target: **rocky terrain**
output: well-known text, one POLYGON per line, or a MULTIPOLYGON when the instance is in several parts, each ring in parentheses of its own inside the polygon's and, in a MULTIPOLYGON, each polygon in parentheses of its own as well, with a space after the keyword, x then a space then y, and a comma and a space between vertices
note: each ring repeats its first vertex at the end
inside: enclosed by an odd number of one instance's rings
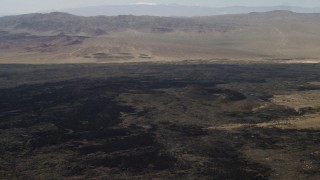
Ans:
POLYGON ((0 65, 0 179, 67 179, 150 179, 154 178, 197 179, 320 179, 319 127, 320 103, 316 100, 320 98, 319 73, 319 64, 306 65, 258 64, 241 65, 237 64, 169 64, 135 63, 129 64, 38 65, 0 65))
POLYGON ((213 16, 191 17, 169 17, 147 16, 120 15, 118 16, 97 16, 87 17, 79 16, 58 12, 43 14, 38 13, 14 16, 0 17, 0 29, 11 31, 23 31, 36 34, 37 33, 59 34, 62 33, 70 35, 85 34, 91 36, 105 35, 109 33, 121 32, 123 31, 132 30, 144 32, 167 33, 178 31, 203 33, 208 32, 224 32, 235 31, 248 26, 255 27, 260 25, 273 26, 283 23, 293 26, 302 25, 312 25, 308 23, 313 23, 313 26, 308 26, 308 28, 319 27, 319 14, 310 14, 296 13, 288 11, 270 11, 272 12, 243 14, 235 15, 213 16))
POLYGON ((39 13, 4 17, 0 17, 0 179, 316 179, 320 179, 320 100, 320 20, 320 14, 306 14, 287 11, 274 11, 270 12, 200 17, 167 17, 123 15, 119 16, 98 16, 86 17, 57 12, 46 14, 39 13))
POLYGON ((284 10, 296 12, 301 13, 320 13, 320 7, 309 7, 283 6, 270 6, 266 7, 242 6, 216 7, 193 6, 185 6, 177 4, 151 4, 137 3, 139 4, 125 5, 116 5, 98 6, 84 7, 68 9, 62 9, 61 11, 76 15, 83 16, 91 16, 104 15, 108 16, 127 15, 132 15, 139 16, 143 15, 173 17, 171 16, 180 17, 208 16, 218 15, 235 14, 246 14, 252 12, 266 12, 278 10, 284 10))
POLYGON ((193 18, 175 17, 167 17, 145 16, 122 15, 111 17, 103 16, 87 17, 77 16, 65 13, 55 12, 54 13, 44 14, 32 14, 4 17, 0 18, 0 29, 18 31, 23 31, 33 33, 40 33, 57 34, 62 33, 70 35, 85 34, 85 35, 94 36, 105 35, 109 33, 121 32, 128 30, 133 30, 147 32, 166 33, 176 31, 195 31, 195 32, 207 30, 212 31, 226 31, 227 26, 222 24, 220 25, 213 22, 193 18))
POLYGON ((288 11, 271 11, 273 12, 201 17, 167 17, 123 15, 119 16, 104 16, 84 17, 58 12, 46 14, 32 14, 2 17, 0 19, 0 64, 6 64, 10 63, 37 64, 86 63, 112 63, 135 62, 157 62, 195 60, 213 61, 270 62, 297 62, 302 63, 319 62, 320 29, 319 14, 309 14, 295 13, 288 11))

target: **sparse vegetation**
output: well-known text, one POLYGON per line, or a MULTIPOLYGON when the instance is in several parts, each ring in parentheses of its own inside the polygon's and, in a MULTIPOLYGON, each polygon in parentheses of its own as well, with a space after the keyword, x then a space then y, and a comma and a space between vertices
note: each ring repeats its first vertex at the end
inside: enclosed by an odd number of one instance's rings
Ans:
POLYGON ((309 63, 319 62, 319 48, 320 27, 318 22, 319 14, 306 14, 283 11, 275 11, 264 13, 253 13, 247 14, 188 18, 184 17, 123 16, 107 17, 102 16, 92 17, 86 17, 76 16, 64 13, 34 14, 4 17, 0 18, 0 64, 7 64, 14 63, 37 64, 82 63, 112 63, 135 62, 153 62, 195 60, 218 61, 262 62, 309 63))
POLYGON ((285 11, 204 17, 162 17, 125 15, 112 17, 101 16, 93 17, 82 17, 63 13, 33 14, 0 17, 0 179, 281 179, 320 179, 320 100, 320 62, 319 58, 320 34, 319 14, 304 14, 285 11))
POLYGON ((318 98, 317 89, 299 89, 303 86, 316 86, 320 76, 318 64, 303 65, 285 64, 241 64, 174 64, 135 63, 125 64, 33 65, 0 65, 0 177, 4 179, 55 178, 53 179, 72 178, 86 179, 91 178, 114 179, 131 178, 135 179, 168 178, 182 179, 189 178, 214 179, 318 179, 320 175, 318 159, 319 155, 319 127, 300 126, 303 120, 308 123, 308 117, 313 117, 312 122, 316 122, 319 111, 319 104, 312 100, 311 96, 318 98), (297 97, 289 94, 307 94, 299 106, 293 99, 297 97), (292 104, 284 98, 292 99, 292 104), (307 105, 308 98, 312 103, 307 105))

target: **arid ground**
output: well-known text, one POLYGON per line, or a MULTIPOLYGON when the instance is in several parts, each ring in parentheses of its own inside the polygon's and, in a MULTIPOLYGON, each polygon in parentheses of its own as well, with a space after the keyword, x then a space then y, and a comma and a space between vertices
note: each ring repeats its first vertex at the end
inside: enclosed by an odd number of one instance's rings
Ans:
POLYGON ((75 64, 53 65, 0 65, 0 179, 62 179, 66 178, 77 179, 150 179, 154 178, 173 179, 320 179, 320 77, 319 64, 224 64, 216 63, 183 62, 179 63, 136 63, 114 64, 75 64))
POLYGON ((148 16, 82 17, 64 13, 30 14, 0 18, 0 179, 281 179, 320 179, 320 14, 305 14, 286 11, 271 11, 273 12, 205 17, 158 17, 148 16))
POLYGON ((88 17, 76 16, 64 13, 36 14, 2 17, 0 19, 0 64, 44 64, 87 63, 158 62, 171 62, 193 60, 220 62, 240 61, 242 63, 252 62, 283 63, 318 63, 320 55, 320 14, 311 14, 295 13, 287 11, 271 11, 273 12, 201 17, 164 17, 142 16, 120 16, 110 17, 104 16, 88 17))

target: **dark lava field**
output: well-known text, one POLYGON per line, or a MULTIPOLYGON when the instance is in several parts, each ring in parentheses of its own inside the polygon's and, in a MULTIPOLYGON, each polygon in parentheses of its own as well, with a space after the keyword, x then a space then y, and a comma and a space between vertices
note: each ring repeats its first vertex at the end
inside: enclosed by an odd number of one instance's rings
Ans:
POLYGON ((275 96, 309 92, 316 93, 320 90, 320 86, 315 83, 320 81, 320 64, 168 64, 135 63, 129 64, 29 65, 0 65, 0 179, 158 179, 320 179, 320 130, 316 128, 280 127, 276 125, 293 118, 301 118, 319 113, 320 107, 296 107, 282 104, 274 100, 275 96))

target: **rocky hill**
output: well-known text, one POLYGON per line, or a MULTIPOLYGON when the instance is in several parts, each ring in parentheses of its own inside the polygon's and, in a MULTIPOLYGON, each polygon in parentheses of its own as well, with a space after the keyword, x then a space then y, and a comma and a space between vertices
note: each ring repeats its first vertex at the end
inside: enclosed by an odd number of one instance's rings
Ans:
POLYGON ((117 16, 97 16, 91 17, 77 16, 65 13, 57 12, 46 14, 31 14, 15 16, 0 17, 0 61, 4 63, 35 62, 39 63, 48 62, 52 63, 79 62, 90 62, 141 61, 185 60, 204 59, 234 59, 238 60, 249 59, 273 59, 299 60, 308 61, 312 59, 318 59, 320 52, 320 14, 314 13, 297 13, 289 11, 271 11, 271 12, 228 15, 193 17, 168 17, 123 15, 117 16), (26 56, 26 52, 33 56, 26 56))
POLYGON ((31 14, 15 16, 9 16, 0 18, 0 29, 4 31, 14 31, 34 33, 47 32, 45 33, 57 34, 62 33, 72 35, 80 34, 93 36, 100 35, 105 35, 114 32, 120 32, 128 30, 133 30, 143 32, 147 32, 164 33, 177 31, 190 32, 199 32, 199 33, 216 31, 219 32, 226 32, 250 26, 254 26, 263 25, 267 26, 281 24, 305 26, 308 23, 319 25, 320 14, 305 14, 295 13, 288 11, 271 11, 273 12, 261 13, 252 13, 240 15, 209 16, 205 17, 195 17, 191 18, 183 17, 167 17, 145 16, 119 15, 121 16, 103 16, 87 17, 77 16, 65 13, 57 12, 46 14, 31 14))
POLYGON ((127 15, 134 15, 139 16, 143 15, 156 16, 164 16, 168 17, 173 16, 185 17, 202 16, 222 15, 229 14, 244 14, 252 12, 266 12, 278 10, 285 10, 300 13, 320 13, 320 7, 307 8, 292 6, 282 6, 254 7, 240 6, 218 7, 189 6, 185 6, 176 4, 148 4, 138 3, 140 4, 124 5, 118 5, 96 6, 84 7, 69 9, 63 9, 60 11, 70 13, 75 15, 86 16, 91 16, 104 15, 108 16, 127 15))
POLYGON ((146 16, 137 16, 125 15, 109 17, 105 16, 85 17, 77 16, 65 13, 55 12, 54 13, 44 14, 31 14, 15 16, 11 16, 0 18, 0 27, 2 30, 13 31, 24 31, 33 33, 42 32, 60 33, 76 35, 74 34, 103 35, 114 32, 119 32, 127 30, 135 30, 145 32, 161 32, 184 31, 200 31, 207 30, 211 31, 216 30, 223 30, 221 24, 218 25, 211 21, 206 21, 201 19, 187 18, 160 17, 146 16))

